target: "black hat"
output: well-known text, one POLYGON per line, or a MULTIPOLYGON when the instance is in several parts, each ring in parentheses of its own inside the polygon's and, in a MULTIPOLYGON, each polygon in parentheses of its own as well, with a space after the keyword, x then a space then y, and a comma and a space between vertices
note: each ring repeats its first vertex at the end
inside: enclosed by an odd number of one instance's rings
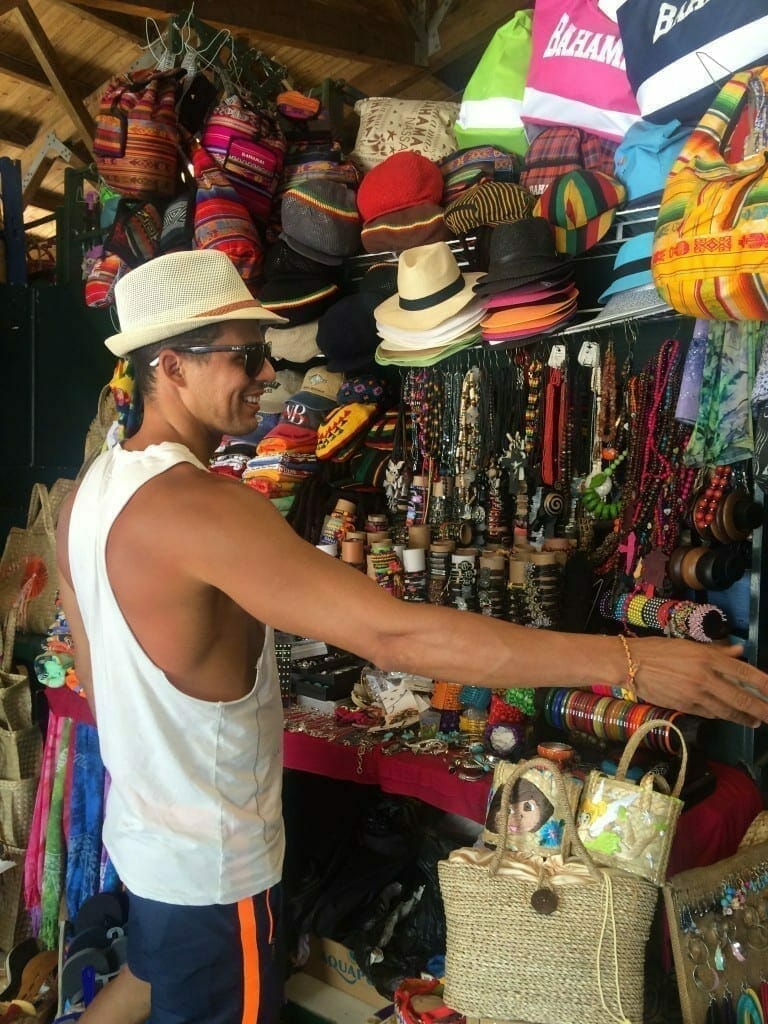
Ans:
POLYGON ((339 285, 326 276, 314 275, 289 275, 285 274, 273 278, 263 284, 259 297, 262 305, 270 311, 280 310, 279 315, 285 318, 290 326, 295 326, 315 320, 336 300, 339 293, 339 285))
POLYGON ((475 290, 481 293, 491 290, 498 291, 544 277, 568 266, 570 262, 556 251, 551 227, 544 217, 527 217, 516 221, 497 225, 493 230, 490 243, 489 271, 476 282, 475 290))
POLYGON ((335 372, 358 373, 375 364, 374 354, 380 341, 373 312, 380 303, 378 294, 361 292, 346 296, 337 301, 319 318, 317 334, 317 346, 326 355, 328 369, 335 372))
POLYGON ((335 272, 326 265, 294 250, 284 240, 280 239, 266 249, 262 269, 262 277, 266 282, 283 275, 316 275, 334 279, 335 272))

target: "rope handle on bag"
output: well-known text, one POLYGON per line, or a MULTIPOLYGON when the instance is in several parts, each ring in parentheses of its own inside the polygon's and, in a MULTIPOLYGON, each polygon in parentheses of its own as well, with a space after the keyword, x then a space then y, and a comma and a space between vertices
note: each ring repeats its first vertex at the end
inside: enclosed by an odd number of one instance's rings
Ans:
POLYGON ((687 745, 683 733, 674 723, 661 719, 647 721, 640 725, 632 734, 626 745, 619 762, 615 778, 619 780, 624 780, 632 758, 638 749, 643 738, 656 728, 664 728, 673 730, 677 734, 681 745, 680 766, 676 782, 670 793, 671 797, 679 798, 685 779, 687 769, 688 757, 687 745))
POLYGON ((54 524, 48 489, 44 484, 37 483, 33 485, 30 496, 27 519, 27 529, 31 528, 35 523, 39 515, 42 519, 47 532, 54 534, 54 524))
POLYGON ((10 673, 12 669, 13 653, 15 640, 17 620, 17 609, 14 604, 10 609, 0 630, 0 670, 10 673))
POLYGON ((562 774, 550 761, 544 758, 534 758, 518 763, 503 784, 500 811, 500 820, 505 823, 502 842, 498 843, 488 871, 493 876, 499 869, 503 856, 507 849, 509 807, 511 792, 515 783, 531 768, 540 768, 553 776, 558 797, 561 801, 564 824, 564 839, 567 839, 571 852, 583 863, 594 880, 599 882, 602 878, 602 873, 583 845, 578 835, 573 812, 571 808, 562 774))

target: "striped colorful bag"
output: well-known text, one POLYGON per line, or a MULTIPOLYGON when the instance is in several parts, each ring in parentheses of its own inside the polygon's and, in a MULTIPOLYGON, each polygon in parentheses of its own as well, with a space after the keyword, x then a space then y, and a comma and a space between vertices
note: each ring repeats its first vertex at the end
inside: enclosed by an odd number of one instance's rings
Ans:
POLYGON ((122 196, 143 200, 174 195, 177 185, 179 154, 179 137, 176 108, 183 68, 166 71, 140 71, 130 75, 115 76, 108 84, 101 99, 97 116, 93 150, 98 171, 103 181, 122 196))
POLYGON ((683 147, 667 178, 655 231, 652 256, 653 280, 662 298, 677 311, 692 317, 725 320, 768 320, 768 168, 763 151, 730 164, 723 153, 748 99, 752 76, 758 77, 763 89, 768 88, 768 66, 737 73, 724 86, 683 147))

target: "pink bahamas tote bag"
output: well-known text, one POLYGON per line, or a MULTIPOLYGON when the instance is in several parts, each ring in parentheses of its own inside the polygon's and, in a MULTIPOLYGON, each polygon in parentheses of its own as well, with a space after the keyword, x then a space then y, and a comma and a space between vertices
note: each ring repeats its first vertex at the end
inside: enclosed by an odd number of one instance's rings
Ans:
POLYGON ((641 116, 627 77, 623 46, 617 24, 601 11, 595 0, 537 0, 534 12, 532 35, 532 54, 523 98, 521 116, 531 140, 535 134, 535 126, 562 125, 576 127, 619 142, 641 116))

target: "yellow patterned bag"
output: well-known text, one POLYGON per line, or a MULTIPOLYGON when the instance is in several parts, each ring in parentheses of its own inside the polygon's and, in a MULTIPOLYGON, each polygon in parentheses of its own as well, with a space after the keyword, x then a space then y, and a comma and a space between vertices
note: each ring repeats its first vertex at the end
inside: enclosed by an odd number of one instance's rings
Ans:
POLYGON ((654 236, 652 263, 653 280, 662 298, 677 311, 692 317, 725 320, 768 320, 768 166, 763 151, 731 164, 722 154, 749 97, 751 78, 757 76, 764 90, 768 85, 768 66, 737 73, 726 83, 683 147, 667 178, 654 236))

